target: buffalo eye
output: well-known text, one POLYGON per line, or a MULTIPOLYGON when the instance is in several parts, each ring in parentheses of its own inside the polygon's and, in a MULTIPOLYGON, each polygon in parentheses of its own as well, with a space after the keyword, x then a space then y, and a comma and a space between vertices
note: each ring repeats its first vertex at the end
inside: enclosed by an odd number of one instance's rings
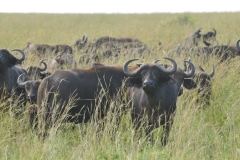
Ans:
POLYGON ((160 76, 160 73, 158 71, 154 71, 156 72, 153 72, 153 74, 155 78, 160 76))
POLYGON ((145 77, 146 73, 146 71, 142 71, 141 74, 142 77, 145 77))

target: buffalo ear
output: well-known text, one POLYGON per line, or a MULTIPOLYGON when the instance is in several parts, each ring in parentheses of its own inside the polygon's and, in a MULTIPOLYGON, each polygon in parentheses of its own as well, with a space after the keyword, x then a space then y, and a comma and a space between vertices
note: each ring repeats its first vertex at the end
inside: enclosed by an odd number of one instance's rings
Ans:
POLYGON ((142 81, 140 77, 128 77, 125 81, 124 83, 126 84, 123 86, 128 87, 140 87, 142 85, 142 81))
POLYGON ((40 73, 39 78, 39 79, 43 79, 47 76, 46 73, 40 73))
POLYGON ((183 84, 183 86, 187 89, 193 89, 197 87, 196 81, 195 83, 193 80, 194 79, 184 79, 183 84))

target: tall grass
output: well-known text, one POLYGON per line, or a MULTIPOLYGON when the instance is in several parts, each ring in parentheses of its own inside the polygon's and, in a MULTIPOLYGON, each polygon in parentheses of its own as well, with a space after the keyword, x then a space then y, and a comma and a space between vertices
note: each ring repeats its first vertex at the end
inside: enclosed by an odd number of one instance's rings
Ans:
MULTIPOLYGON (((0 110, 0 159, 7 159, 127 159, 223 159, 240 159, 240 141, 239 137, 240 129, 240 112, 238 112, 240 104, 239 96, 240 94, 240 71, 239 57, 222 63, 215 57, 211 57, 207 60, 191 55, 168 55, 167 52, 171 49, 175 48, 179 43, 184 43, 185 37, 201 28, 203 33, 215 28, 217 31, 217 38, 220 44, 227 44, 230 38, 230 44, 235 45, 235 41, 240 38, 240 23, 239 19, 240 13, 202 13, 164 14, 131 14, 127 15, 115 14, 110 15, 98 14, 0 14, 0 47, 10 49, 18 48, 23 49, 27 42, 53 44, 66 44, 71 45, 85 34, 89 35, 89 41, 102 36, 125 37, 135 37, 147 44, 154 51, 148 56, 140 59, 139 63, 150 63, 157 59, 161 59, 161 63, 165 62, 162 57, 167 56, 173 57, 177 62, 179 67, 183 67, 183 60, 189 56, 194 64, 200 65, 204 68, 206 72, 211 73, 213 63, 216 67, 215 75, 212 81, 213 88, 210 100, 210 104, 205 104, 204 100, 196 102, 197 97, 196 90, 188 90, 184 89, 184 94, 178 98, 177 105, 178 106, 172 129, 170 133, 169 142, 165 147, 162 147, 160 140, 162 129, 160 128, 154 130, 154 137, 155 141, 151 143, 144 138, 139 139, 135 136, 135 132, 132 125, 129 111, 124 112, 119 123, 118 112, 109 112, 107 116, 100 120, 93 120, 85 124, 77 125, 69 123, 59 122, 52 130, 52 134, 44 141, 39 140, 37 131, 29 128, 29 123, 27 109, 20 118, 15 118, 11 110, 0 110), (160 40, 161 46, 158 45, 160 40)), ((122 65, 129 57, 123 57, 115 61, 108 59, 102 61, 103 64, 109 64, 122 65)), ((114 98, 110 103, 112 108, 124 107, 127 102, 123 102, 120 98, 114 98)), ((32 61, 28 60, 22 65, 25 68, 35 63, 32 61)), ((90 65, 78 64, 78 68, 86 68, 90 65)), ((32 56, 38 65, 40 58, 32 56)), ((1 107, 6 104, 4 100, 0 100, 1 107)))

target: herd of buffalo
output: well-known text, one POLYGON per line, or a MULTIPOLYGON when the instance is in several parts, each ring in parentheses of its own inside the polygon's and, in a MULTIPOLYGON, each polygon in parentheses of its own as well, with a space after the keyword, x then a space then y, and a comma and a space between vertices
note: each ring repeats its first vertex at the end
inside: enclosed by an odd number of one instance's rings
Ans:
MULTIPOLYGON (((199 66, 193 64, 190 58, 183 60, 184 68, 179 68, 175 60, 168 57, 163 57, 172 65, 160 63, 158 59, 152 63, 131 65, 129 64, 139 59, 134 58, 127 61, 121 66, 104 65, 98 62, 100 58, 117 57, 127 54, 132 54, 135 56, 151 53, 151 49, 146 44, 135 38, 125 38, 101 37, 88 43, 88 36, 84 35, 82 39, 77 40, 73 46, 63 45, 57 45, 53 46, 45 44, 27 44, 27 47, 21 50, 16 48, 11 52, 18 52, 22 55, 19 59, 6 49, 0 49, 0 96, 19 100, 19 106, 27 108, 29 115, 29 119, 31 128, 39 127, 39 135, 44 137, 48 134, 49 130, 61 117, 66 111, 68 115, 64 117, 64 122, 81 123, 87 122, 98 112, 100 118, 104 117, 110 106, 110 100, 120 96, 123 100, 127 100, 127 104, 131 110, 132 121, 136 129, 143 125, 149 138, 154 128, 163 126, 162 143, 165 146, 172 125, 176 106, 177 98, 183 94, 183 90, 182 86, 187 89, 192 89, 197 88, 199 96, 203 96, 208 102, 211 94, 211 79, 215 73, 215 68, 213 64, 212 72, 208 74, 199 66), (43 60, 40 61, 39 67, 35 66, 31 66, 25 69, 21 67, 24 62, 25 58, 32 54, 37 54, 43 59, 51 56, 55 57, 48 64, 43 60), (87 69, 81 69, 77 67, 77 63, 88 63, 93 62, 91 67, 87 69), (75 53, 79 53, 80 57, 78 62, 76 62, 75 53), (147 122, 143 124, 142 118, 147 116, 147 122), (68 108, 67 108, 72 98, 74 103, 68 108), (46 72, 47 67, 52 68, 51 72, 46 72)), ((180 44, 174 49, 168 52, 178 55, 182 53, 191 53, 200 56, 216 55, 223 61, 230 57, 240 56, 240 39, 237 41, 235 46, 225 45, 213 45, 216 41, 216 29, 201 35, 201 28, 194 33, 187 37, 184 45, 180 44)))

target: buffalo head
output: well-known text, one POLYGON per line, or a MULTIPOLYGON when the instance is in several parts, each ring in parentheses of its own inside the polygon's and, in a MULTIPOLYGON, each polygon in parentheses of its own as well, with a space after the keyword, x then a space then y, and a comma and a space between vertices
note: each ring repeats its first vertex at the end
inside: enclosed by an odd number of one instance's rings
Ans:
POLYGON ((22 54, 21 58, 17 58, 12 55, 7 49, 1 49, 0 52, 0 68, 1 70, 5 69, 9 67, 11 67, 17 64, 20 64, 25 58, 25 53, 21 50, 17 49, 11 50, 13 51, 17 51, 21 53, 22 54))
MULTIPOLYGON (((199 70, 194 74, 193 79, 190 79, 183 84, 185 88, 191 89, 196 88, 198 88, 198 94, 199 94, 204 97, 205 97, 207 101, 209 100, 211 93, 212 83, 211 85, 211 80, 215 73, 215 68, 213 64, 212 68, 212 72, 210 74, 206 73, 202 67, 200 66, 199 65, 199 70)), ((186 66, 188 65, 184 64, 184 70, 191 70, 191 66, 186 66)), ((188 61, 191 62, 190 57, 188 61)))
POLYGON ((217 34, 215 29, 213 27, 213 32, 208 32, 204 34, 202 34, 203 42, 206 46, 210 46, 211 44, 208 42, 212 41, 216 41, 216 34, 217 34))
POLYGON ((28 76, 32 79, 34 80, 46 78, 45 77, 49 75, 46 73, 41 73, 45 71, 46 71, 47 67, 47 64, 43 61, 45 60, 41 60, 39 64, 39 66, 41 66, 43 64, 44 66, 42 68, 40 67, 33 66, 28 67, 27 72, 28 72, 28 76))
POLYGON ((80 50, 87 44, 88 36, 87 35, 84 35, 82 39, 77 40, 73 46, 76 48, 78 49, 76 50, 80 50))
POLYGON ((36 103, 37 97, 37 93, 39 85, 40 85, 40 81, 36 80, 29 80, 25 81, 26 77, 26 75, 24 74, 22 74, 18 77, 17 82, 20 87, 25 88, 26 96, 27 96, 27 100, 31 103, 37 104, 36 103))
POLYGON ((164 64, 160 65, 157 64, 158 60, 154 61, 153 64, 138 64, 139 68, 132 71, 128 71, 128 64, 133 61, 138 59, 133 59, 126 62, 123 67, 123 71, 128 77, 125 81, 125 87, 127 87, 127 98, 132 104, 132 112, 131 110, 132 121, 134 122, 134 126, 138 129, 141 123, 141 119, 146 115, 147 116, 147 120, 145 128, 146 134, 149 135, 154 127, 158 127, 163 124, 163 128, 162 144, 165 145, 166 144, 170 129, 173 122, 173 118, 176 107, 176 102, 180 91, 181 93, 181 86, 185 78, 189 78, 193 76, 195 71, 194 65, 190 62, 185 60, 192 68, 192 70, 188 72, 185 72, 177 66, 177 63, 173 59, 169 58, 164 58, 171 62, 173 66, 172 67, 164 64))

